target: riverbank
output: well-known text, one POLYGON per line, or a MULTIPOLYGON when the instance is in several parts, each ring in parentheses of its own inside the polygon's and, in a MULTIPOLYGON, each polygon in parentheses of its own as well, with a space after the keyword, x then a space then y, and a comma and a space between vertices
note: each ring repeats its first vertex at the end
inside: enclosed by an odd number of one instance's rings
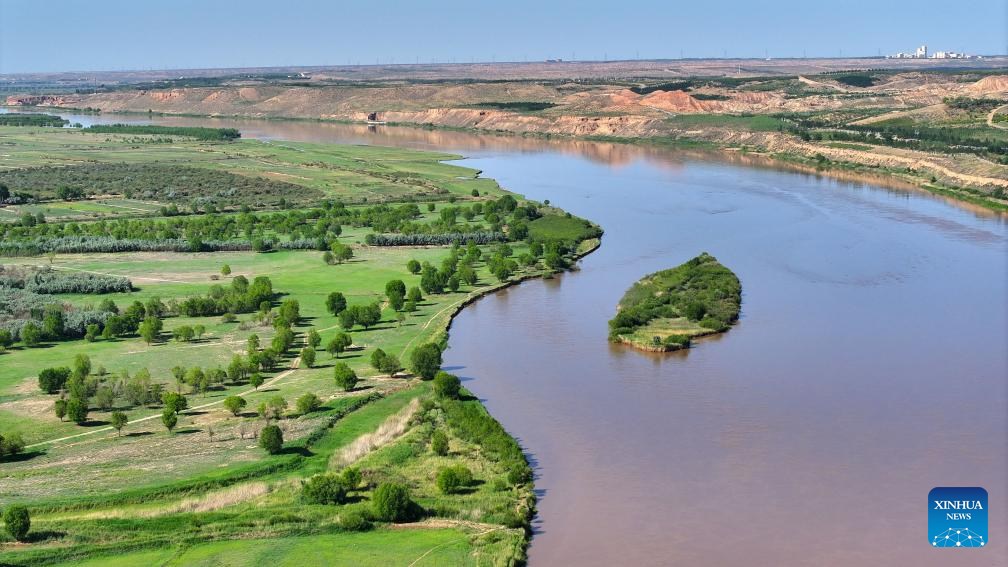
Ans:
MULTIPOLYGON (((20 502, 31 509, 35 538, 25 546, 0 536, 0 564, 19 564, 123 556, 122 565, 137 564, 173 545, 157 531, 189 513, 195 522, 182 536, 195 549, 235 546, 249 535, 287 540, 311 534, 326 542, 326 553, 341 552, 328 536, 373 529, 370 534, 353 535, 391 564, 401 558, 378 547, 379 541, 421 516, 428 518, 412 530, 434 537, 434 527, 450 527, 463 556, 476 555, 507 565, 523 562, 536 502, 531 467, 517 442, 467 390, 444 393, 422 376, 413 356, 425 344, 444 346, 453 316, 481 296, 528 279, 547 276, 599 246, 597 241, 552 245, 572 234, 597 234, 599 227, 563 211, 504 190, 476 170, 445 162, 461 155, 350 145, 336 146, 294 142, 264 144, 258 140, 215 142, 96 136, 85 131, 2 128, 12 172, 46 174, 48 162, 69 162, 83 152, 113 159, 127 153, 134 162, 155 161, 164 168, 185 163, 190 178, 219 162, 291 181, 301 194, 338 199, 353 192, 384 204, 350 207, 323 202, 318 206, 238 213, 250 223, 286 219, 297 231, 261 226, 255 232, 278 242, 308 235, 304 226, 321 227, 326 237, 354 252, 348 261, 326 261, 322 250, 182 252, 102 252, 49 255, 52 270, 127 278, 137 283, 128 293, 56 295, 69 312, 104 300, 144 306, 165 303, 159 314, 166 331, 145 342, 128 331, 117 337, 57 337, 38 348, 17 343, 0 352, 0 430, 26 439, 26 453, 3 460, 2 506, 20 502), (287 311, 296 310, 289 346, 277 342, 285 327, 272 325, 279 298, 261 315, 242 312, 225 317, 179 311, 177 301, 268 276, 287 311), (55 397, 36 388, 39 369, 66 364, 81 354, 94 361, 96 390, 110 392, 110 402, 88 404, 88 421, 61 420, 53 411, 55 397), (527 229, 523 238, 460 246, 368 246, 369 237, 399 229, 388 211, 401 211, 421 234, 428 225, 477 232, 482 223, 507 223, 509 230, 527 229), (156 399, 134 404, 108 386, 139 375, 187 394, 187 408, 167 432, 156 399), (352 465, 362 473, 336 502, 306 502, 300 484, 308 479, 352 465), (419 515, 390 519, 372 511, 373 493, 390 481, 408 486, 419 515), (277 356, 258 387, 215 367, 261 353, 251 345, 271 345, 277 356), (374 305, 378 321, 344 321, 328 301, 337 290, 348 307, 374 305), (281 426, 286 446, 265 456, 254 440, 267 423, 281 426), (459 489, 445 490, 433 479, 448 467, 467 467, 471 479, 459 489), (202 386, 172 381, 174 364, 222 377, 202 386), (334 383, 334 369, 345 364, 360 380, 350 388, 334 383), (394 306, 388 283, 410 286, 410 301, 394 306), (226 399, 240 396, 247 408, 262 404, 260 412, 225 411, 226 399), (185 325, 202 329, 196 340, 168 339, 185 325), (131 527, 128 537, 119 537, 101 521, 110 518, 131 527), (111 428, 113 410, 129 415, 121 437, 111 428), (353 334, 348 353, 329 346, 342 333, 353 334), (432 199, 421 208, 409 198, 418 192, 432 199), (393 363, 376 362, 379 348, 393 363), (239 154, 249 161, 219 158, 239 154)), ((222 212, 244 203, 227 201, 183 215, 129 217, 138 237, 185 222, 199 239, 207 221, 237 218, 222 212)), ((57 201, 41 194, 47 217, 46 230, 62 231, 66 226, 97 226, 85 201, 57 201)), ((38 263, 38 258, 5 259, 8 278, 38 263)), ((3 224, 9 237, 25 237, 30 226, 3 224)), ((10 181, 19 192, 31 189, 18 177, 10 181)), ((78 170, 72 166, 51 170, 67 176, 78 170)), ((436 551, 434 561, 454 562, 436 551)))
MULTIPOLYGON (((813 171, 817 174, 839 178, 853 171, 876 177, 875 183, 887 183, 887 177, 895 189, 909 184, 919 190, 999 213, 1008 212, 1008 172, 1004 166, 985 161, 976 156, 926 153, 914 150, 859 144, 805 141, 784 131, 746 130, 747 121, 727 114, 719 122, 716 115, 693 115, 707 118, 704 126, 689 127, 657 123, 633 135, 620 134, 618 129, 602 134, 594 130, 581 132, 564 128, 554 129, 546 126, 529 129, 527 123, 520 122, 521 127, 488 127, 480 123, 460 125, 431 114, 422 121, 400 120, 386 121, 386 126, 484 135, 507 136, 555 142, 570 141, 585 141, 709 151, 730 158, 734 153, 765 157, 770 167, 789 167, 797 171, 813 171)), ((98 115, 107 116, 176 118, 330 124, 375 127, 359 117, 321 117, 301 116, 149 111, 113 109, 98 115)), ((21 110, 27 108, 40 112, 76 112, 82 110, 71 107, 46 106, 36 107, 13 106, 8 108, 21 110)))

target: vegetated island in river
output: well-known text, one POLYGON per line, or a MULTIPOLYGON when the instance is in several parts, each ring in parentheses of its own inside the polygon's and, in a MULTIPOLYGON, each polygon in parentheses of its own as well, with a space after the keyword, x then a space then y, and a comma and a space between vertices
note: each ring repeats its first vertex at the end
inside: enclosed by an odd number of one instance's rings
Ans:
POLYGON ((624 343, 646 351, 665 352, 689 347, 693 338, 726 331, 738 319, 741 302, 741 285, 737 276, 714 257, 705 252, 676 267, 650 274, 635 283, 624 295, 617 307, 617 314, 609 323, 611 341, 624 343))

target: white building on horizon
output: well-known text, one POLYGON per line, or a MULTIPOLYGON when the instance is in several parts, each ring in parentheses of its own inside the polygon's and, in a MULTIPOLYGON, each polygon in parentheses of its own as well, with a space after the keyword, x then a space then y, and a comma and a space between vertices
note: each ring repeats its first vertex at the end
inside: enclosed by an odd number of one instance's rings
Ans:
POLYGON ((900 52, 893 55, 888 55, 887 58, 894 59, 971 59, 973 56, 963 53, 951 51, 938 51, 929 55, 928 48, 926 44, 919 46, 913 53, 900 52))

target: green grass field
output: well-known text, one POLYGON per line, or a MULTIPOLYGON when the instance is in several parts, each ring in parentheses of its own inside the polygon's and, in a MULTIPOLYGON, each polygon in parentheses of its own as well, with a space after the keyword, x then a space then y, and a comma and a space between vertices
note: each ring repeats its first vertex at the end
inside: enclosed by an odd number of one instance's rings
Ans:
MULTIPOLYGON (((255 333, 266 346, 277 331, 255 313, 240 314, 231 322, 219 317, 165 316, 162 336, 149 345, 138 336, 48 341, 30 348, 18 342, 0 354, 0 433, 21 435, 27 445, 22 453, 0 459, 0 508, 19 502, 32 510, 32 528, 26 543, 17 543, 0 531, 0 564, 209 565, 293 564, 320 557, 326 564, 509 565, 522 561, 535 500, 528 477, 513 478, 515 463, 462 430, 474 425, 451 421, 431 385, 404 371, 392 377, 373 368, 369 357, 379 347, 409 367, 411 351, 426 343, 443 344, 452 315, 468 300, 521 278, 549 273, 542 259, 519 265, 503 281, 492 273, 489 259, 496 246, 481 246, 482 259, 471 262, 478 281, 441 294, 424 294, 415 311, 399 314, 385 300, 385 282, 399 278, 409 287, 421 285, 421 277, 406 270, 410 259, 440 266, 451 247, 383 247, 362 245, 370 228, 347 226, 338 240, 354 250, 351 261, 330 266, 317 251, 68 254, 3 259, 4 266, 128 277, 135 290, 104 295, 58 294, 49 298, 79 310, 111 298, 120 308, 157 298, 168 305, 208 293, 216 283, 227 287, 236 276, 271 278, 275 311, 283 300, 298 300, 301 318, 293 324, 294 345, 259 387, 227 381, 200 394, 176 382, 172 367, 224 368, 255 333), (162 425, 160 404, 133 406, 119 393, 107 410, 90 403, 88 418, 82 425, 58 418, 52 408, 60 395, 41 392, 37 376, 44 367, 70 366, 77 354, 87 354, 100 384, 116 384, 116 377, 148 370, 154 382, 186 394, 188 403, 172 433, 162 425), (297 355, 311 328, 320 333, 322 347, 343 328, 324 303, 332 291, 342 292, 350 305, 382 304, 381 321, 368 329, 350 328, 354 345, 337 360, 320 348, 310 369, 297 355), (407 528, 374 519, 372 532, 342 525, 348 514, 372 518, 372 490, 386 481, 406 485, 424 520, 407 528), (346 467, 359 467, 363 479, 341 504, 310 504, 301 495, 301 483, 313 475, 346 467), (472 472, 473 483, 459 492, 445 493, 434 484, 440 469, 462 464, 472 472), (259 431, 272 422, 283 431, 284 450, 270 456, 258 446, 259 431), (345 393, 332 379, 336 362, 346 362, 362 380, 345 393), (289 404, 279 419, 264 420, 256 406, 279 395, 289 404), (170 339, 173 329, 198 325, 206 329, 198 340, 180 342, 170 339), (304 414, 294 410, 294 401, 308 392, 321 398, 321 408, 304 414), (236 416, 223 408, 223 399, 234 394, 246 398, 247 406, 236 416), (110 426, 113 411, 125 412, 129 420, 119 436, 110 426), (447 436, 446 453, 432 450, 434 432, 447 436)), ((165 160, 249 175, 278 175, 351 202, 431 198, 417 222, 434 221, 451 198, 487 201, 505 193, 493 180, 475 178, 475 171, 440 162, 457 156, 383 148, 252 141, 147 143, 133 146, 122 136, 26 128, 0 128, 0 142, 7 144, 0 168, 97 161, 165 160)), ((42 203, 2 209, 7 216, 40 211, 53 223, 109 216, 156 215, 155 205, 112 195, 92 200, 42 203)), ((598 246, 599 228, 553 208, 529 225, 529 233, 539 240, 564 239, 577 244, 569 260, 598 246)), ((515 259, 531 251, 526 241, 509 243, 515 259)), ((476 398, 463 397, 459 403, 486 413, 476 398)))
MULTIPOLYGON (((205 142, 182 137, 173 138, 171 143, 132 143, 137 136, 89 133, 85 130, 13 127, 0 127, 0 145, 4 146, 0 161, 0 171, 48 165, 70 166, 88 163, 144 163, 173 164, 219 170, 241 175, 264 177, 320 190, 326 197, 340 199, 347 203, 377 202, 416 199, 470 198, 474 188, 482 195, 498 196, 504 193, 493 179, 477 178, 475 170, 442 162, 462 156, 394 148, 243 139, 230 142, 205 142)), ((56 217, 98 218, 119 212, 121 217, 151 214, 151 204, 103 197, 94 201, 53 202, 40 206, 10 206, 0 209, 0 220, 28 211, 39 212, 56 217)))

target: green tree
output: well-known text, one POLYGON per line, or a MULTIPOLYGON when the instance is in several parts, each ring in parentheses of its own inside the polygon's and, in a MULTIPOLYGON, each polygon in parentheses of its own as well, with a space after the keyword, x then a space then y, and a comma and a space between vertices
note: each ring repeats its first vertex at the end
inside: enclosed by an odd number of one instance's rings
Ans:
POLYGON ((355 321, 366 329, 379 323, 381 319, 381 306, 376 302, 365 306, 352 306, 358 309, 354 314, 355 321))
POLYGON ((206 330, 205 325, 198 324, 193 327, 193 332, 196 339, 199 340, 201 339, 206 330))
POLYGON ((350 335, 344 332, 341 332, 334 336, 327 344, 326 350, 335 357, 338 358, 340 354, 346 351, 352 344, 352 339, 350 335))
POLYGON ((116 411, 112 413, 110 418, 112 427, 117 430, 117 436, 121 436, 121 431, 125 426, 128 422, 127 416, 124 412, 116 411))
POLYGON ((382 364, 384 360, 388 355, 384 350, 380 348, 376 348, 372 353, 370 357, 370 365, 376 370, 380 372, 382 368, 382 364))
POLYGON ((336 385, 343 389, 345 391, 351 391, 356 385, 358 381, 358 378, 354 371, 346 363, 340 362, 334 366, 334 376, 336 385))
POLYGON ((191 392, 199 391, 200 385, 205 377, 204 371, 198 367, 192 367, 186 372, 185 379, 186 384, 190 386, 191 392))
POLYGON ((385 292, 387 296, 397 295, 401 297, 405 297, 407 290, 404 282, 398 279, 394 279, 387 282, 385 286, 385 292))
POLYGON ((94 396, 95 403, 97 407, 104 411, 108 411, 111 410, 115 399, 115 394, 112 388, 107 384, 102 384, 97 389, 94 396))
POLYGON ((60 420, 62 422, 66 414, 67 410, 67 402, 64 398, 60 398, 54 401, 54 413, 60 420))
POLYGON ((39 326, 32 322, 29 322, 23 326, 20 333, 20 337, 23 343, 27 347, 33 347, 38 345, 42 339, 42 330, 39 326))
POLYGON ((409 521, 415 518, 415 505, 406 486, 396 483, 386 483, 379 486, 374 492, 372 499, 373 510, 375 517, 383 521, 396 522, 402 522, 409 521))
POLYGON ((162 422, 165 427, 170 434, 174 428, 175 428, 178 422, 178 418, 176 413, 170 408, 166 407, 162 413, 162 422))
POLYGON ((231 268, 228 264, 224 264, 221 268, 220 272, 222 276, 229 276, 231 273, 231 268))
POLYGON ((425 380, 433 379, 440 368, 442 364, 442 351, 438 345, 431 343, 426 343, 415 348, 410 355, 410 369, 418 376, 425 380))
POLYGON ((239 396, 228 396, 223 402, 224 407, 234 415, 236 418, 245 407, 246 407, 247 403, 245 399, 239 396))
POLYGON ((283 442, 283 435, 281 429, 275 425, 269 425, 262 429, 259 436, 259 444, 267 453, 272 454, 278 453, 282 450, 283 442))
POLYGON ((432 434, 430 443, 432 452, 439 456, 444 456, 448 454, 449 446, 448 438, 441 430, 437 430, 432 434))
POLYGON ((281 395, 277 395, 270 398, 267 402, 267 408, 271 417, 274 419, 280 419, 283 415, 288 405, 287 401, 281 395))
POLYGON ((88 377, 91 373, 92 366, 90 358, 88 355, 81 353, 75 356, 73 364, 73 375, 83 378, 88 377))
POLYGON ((300 354, 301 360, 308 369, 314 366, 316 359, 316 353, 315 349, 309 346, 307 346, 302 349, 300 354))
POLYGON ((306 339, 308 344, 311 348, 316 349, 320 346, 321 342, 321 337, 317 330, 313 328, 308 331, 306 339))
POLYGON ((326 307, 328 312, 335 316, 339 315, 343 311, 347 308, 347 302, 345 296, 340 292, 331 292, 328 296, 326 302, 326 307))
POLYGON ((434 378, 433 384, 433 388, 436 395, 443 398, 457 399, 459 396, 461 385, 458 377, 443 371, 439 371, 434 378))
POLYGON ((402 310, 404 306, 405 300, 404 296, 399 294, 396 292, 389 295, 388 296, 390 306, 397 312, 402 310))
POLYGON ((9 330, 5 329, 0 329, 0 352, 4 352, 4 351, 12 346, 13 342, 13 335, 9 330))
POLYGON ((423 298, 421 291, 418 286, 413 286, 408 289, 407 295, 407 300, 417 303, 422 302, 423 298))
POLYGON ((185 410, 188 406, 188 401, 185 396, 177 392, 165 391, 162 395, 162 402, 165 408, 173 413, 178 413, 185 410))
POLYGON ((353 258, 354 255, 352 249, 348 246, 340 242, 334 242, 331 246, 331 251, 336 262, 340 264, 353 258))
POLYGON ((260 340, 257 334, 251 334, 247 340, 247 354, 252 354, 258 351, 260 347, 260 340))
POLYGON ((397 356, 387 354, 381 361, 379 370, 384 373, 389 375, 390 379, 398 372, 402 370, 402 366, 397 356))
POLYGON ((26 541, 27 535, 30 529, 31 524, 29 510, 24 506, 16 504, 11 504, 4 509, 3 518, 7 530, 11 537, 20 542, 26 541))
POLYGON ((156 341, 159 335, 161 328, 160 319, 149 315, 141 324, 138 329, 138 333, 145 341, 149 345, 156 341))
POLYGON ((194 334, 194 330, 191 326, 184 325, 174 329, 172 332, 173 336, 177 342, 190 342, 193 338, 194 334))
POLYGON ((82 399, 78 397, 71 397, 67 402, 66 409, 66 413, 69 419, 78 425, 86 422, 88 413, 88 404, 86 399, 82 399))
POLYGON ((43 319, 42 332, 44 336, 50 340, 56 340, 63 336, 65 329, 65 318, 62 310, 48 309, 43 319))
POLYGON ((238 383, 243 380, 247 372, 246 364, 241 355, 235 354, 228 366, 227 371, 227 378, 233 383, 238 383))
POLYGON ((249 381, 250 385, 256 390, 263 384, 264 380, 261 374, 255 372, 250 376, 249 381))
POLYGON ((416 259, 412 259, 407 262, 407 269, 410 273, 415 275, 420 273, 421 269, 421 265, 416 259))
POLYGON ((339 322, 341 327, 346 330, 351 330, 356 323, 356 316, 357 312, 356 305, 354 310, 349 308, 345 309, 338 314, 339 322))

